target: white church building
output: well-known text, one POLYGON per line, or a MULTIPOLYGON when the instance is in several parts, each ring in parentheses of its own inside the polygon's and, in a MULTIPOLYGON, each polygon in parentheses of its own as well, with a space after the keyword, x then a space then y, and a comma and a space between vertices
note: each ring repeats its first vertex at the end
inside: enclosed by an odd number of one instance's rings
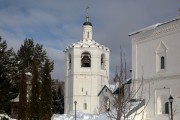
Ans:
POLYGON ((145 120, 180 120, 180 17, 171 20, 163 23, 159 23, 140 30, 129 35, 132 40, 132 73, 133 77, 132 78, 135 83, 135 87, 137 90, 142 82, 143 86, 140 91, 136 93, 135 99, 140 99, 140 98, 145 100, 145 105, 140 110, 144 109, 143 113, 137 116, 135 120, 140 120, 141 116, 145 120), (171 111, 171 105, 169 101, 170 96, 174 97, 172 105, 172 114, 171 111), (170 119, 172 115, 173 119, 170 119), (141 81, 143 77, 143 82, 141 81))
POLYGON ((64 50, 65 54, 66 77, 65 84, 65 94, 64 98, 65 102, 65 113, 68 113, 76 109, 78 111, 80 111, 86 113, 95 114, 99 113, 99 109, 100 105, 98 93, 104 86, 108 84, 109 76, 109 56, 110 52, 109 48, 96 42, 93 38, 92 24, 89 20, 88 14, 86 17, 86 21, 84 23, 82 27, 82 39, 77 42, 70 45, 64 50))

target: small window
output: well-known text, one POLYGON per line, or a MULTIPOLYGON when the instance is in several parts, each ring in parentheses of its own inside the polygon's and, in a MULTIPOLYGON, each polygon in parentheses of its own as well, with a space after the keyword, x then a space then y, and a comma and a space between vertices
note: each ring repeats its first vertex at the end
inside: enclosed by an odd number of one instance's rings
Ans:
POLYGON ((82 91, 83 93, 83 89, 82 87, 82 91))
POLYGON ((86 90, 86 95, 88 95, 88 92, 86 90))
POLYGON ((169 114, 169 103, 167 101, 165 104, 165 114, 169 114))
POLYGON ((87 38, 89 38, 89 33, 88 31, 87 38))
POLYGON ((101 69, 105 69, 105 55, 103 54, 101 54, 101 69))
POLYGON ((81 67, 91 67, 91 57, 90 53, 86 52, 84 52, 83 54, 82 52, 81 59, 81 67))
POLYGON ((68 69, 71 69, 71 54, 69 54, 68 59, 69 63, 68 64, 68 69))
POLYGON ((156 50, 156 72, 159 73, 166 72, 167 68, 166 65, 167 67, 167 54, 166 56, 167 52, 167 48, 163 42, 162 40, 157 47, 156 50))
POLYGON ((87 110, 87 103, 84 103, 84 110, 87 110))
POLYGON ((164 56, 161 56, 161 69, 165 69, 165 60, 164 56))

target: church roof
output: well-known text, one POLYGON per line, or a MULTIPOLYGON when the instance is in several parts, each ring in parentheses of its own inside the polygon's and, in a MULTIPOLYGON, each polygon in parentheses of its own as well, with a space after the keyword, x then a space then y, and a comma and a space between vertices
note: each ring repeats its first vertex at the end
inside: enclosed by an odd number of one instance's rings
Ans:
POLYGON ((95 47, 103 50, 110 51, 108 47, 106 47, 103 45, 101 45, 93 40, 91 41, 85 41, 81 40, 76 43, 74 43, 70 45, 67 47, 66 46, 65 52, 70 49, 75 48, 84 48, 95 47))
POLYGON ((92 23, 90 22, 84 22, 83 26, 84 25, 88 25, 92 26, 92 23))
POLYGON ((87 14, 86 19, 86 23, 85 21, 83 25, 88 25, 92 26, 92 24, 93 23, 89 22, 89 16, 87 14))
POLYGON ((98 97, 100 95, 105 88, 111 92, 112 94, 112 90, 111 89, 113 88, 110 88, 110 85, 104 85, 104 86, 98 94, 98 97))
POLYGON ((180 19, 180 17, 178 17, 174 19, 163 23, 158 23, 147 27, 131 33, 127 36, 131 36, 142 32, 154 29, 158 27, 172 22, 180 19))

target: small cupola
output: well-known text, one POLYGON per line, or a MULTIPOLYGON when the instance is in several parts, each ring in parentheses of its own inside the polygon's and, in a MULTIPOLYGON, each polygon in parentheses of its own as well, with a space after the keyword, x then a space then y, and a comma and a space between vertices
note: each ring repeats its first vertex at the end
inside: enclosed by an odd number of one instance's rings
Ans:
POLYGON ((83 25, 88 25, 92 26, 92 24, 93 23, 89 22, 89 16, 86 16, 86 23, 85 21, 83 25))
POLYGON ((93 23, 89 22, 89 17, 90 16, 86 15, 86 20, 83 24, 83 41, 87 42, 91 42, 92 40, 92 24, 93 23))

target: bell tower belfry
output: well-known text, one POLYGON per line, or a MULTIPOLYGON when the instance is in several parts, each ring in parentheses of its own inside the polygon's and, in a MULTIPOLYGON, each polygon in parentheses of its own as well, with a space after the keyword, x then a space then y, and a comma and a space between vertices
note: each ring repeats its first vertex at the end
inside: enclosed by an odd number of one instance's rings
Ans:
POLYGON ((98 94, 102 88, 103 86, 108 84, 109 76, 109 55, 110 51, 109 48, 105 47, 106 46, 101 45, 93 40, 92 25, 92 24, 93 23, 89 22, 89 17, 90 16, 86 15, 86 20, 84 23, 82 28, 83 30, 82 40, 80 40, 77 42, 70 45, 64 50, 65 54, 65 64, 66 68, 65 85, 65 94, 64 98, 65 104, 65 113, 69 113, 69 112, 74 110, 75 106, 74 102, 76 101, 77 102, 76 106, 76 110, 82 112, 91 114, 95 114, 99 113, 99 99, 98 94))

